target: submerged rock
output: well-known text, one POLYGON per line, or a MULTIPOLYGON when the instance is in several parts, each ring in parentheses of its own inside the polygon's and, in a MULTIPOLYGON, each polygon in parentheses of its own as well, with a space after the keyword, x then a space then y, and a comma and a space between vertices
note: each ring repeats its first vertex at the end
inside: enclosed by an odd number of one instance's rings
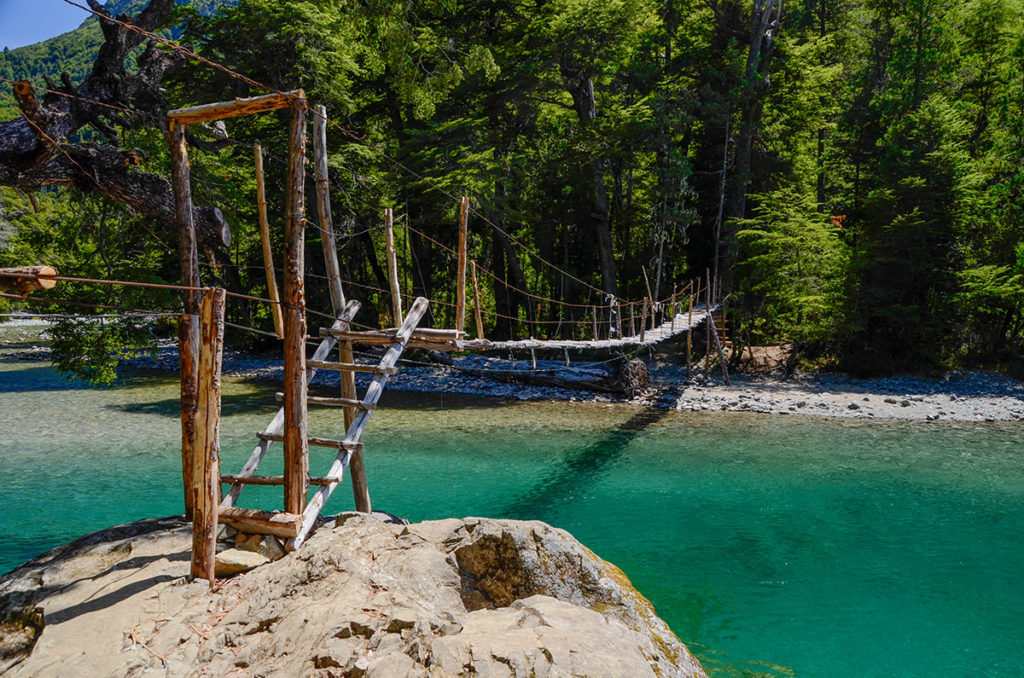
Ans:
POLYGON ((567 533, 542 523, 470 518, 392 525, 370 516, 347 516, 332 527, 320 528, 299 551, 220 583, 213 593, 203 581, 187 581, 190 527, 176 520, 148 521, 98 533, 48 553, 0 579, 0 618, 15 609, 43 609, 42 633, 9 666, 12 676, 191 676, 200 669, 208 675, 353 676, 373 677, 489 675, 500 676, 706 676, 700 666, 619 569, 599 558, 567 533))

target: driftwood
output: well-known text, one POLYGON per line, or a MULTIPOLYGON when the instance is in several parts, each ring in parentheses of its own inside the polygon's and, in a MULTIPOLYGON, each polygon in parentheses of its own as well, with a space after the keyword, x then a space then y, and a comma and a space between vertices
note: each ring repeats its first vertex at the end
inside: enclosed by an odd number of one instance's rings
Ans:
MULTIPOLYGON (((60 84, 40 99, 28 81, 17 82, 13 92, 24 117, 0 124, 0 184, 31 192, 47 186, 69 186, 85 191, 98 191, 169 227, 176 227, 175 206, 170 184, 165 177, 137 169, 144 156, 139 150, 120 148, 116 125, 136 124, 141 118, 127 120, 105 104, 129 108, 151 117, 166 132, 166 124, 160 121, 167 106, 159 85, 166 71, 185 60, 179 52, 162 50, 150 41, 136 59, 137 69, 129 74, 124 62, 146 38, 107 19, 99 21, 105 38, 89 75, 77 86, 65 73, 60 84), (92 143, 69 142, 84 127, 93 127, 105 141, 92 143)), ((231 233, 220 211, 214 207, 196 207, 193 215, 200 244, 209 247, 229 245, 231 233)), ((153 0, 134 18, 122 15, 117 19, 151 32, 169 23, 174 0, 153 0)), ((88 0, 93 10, 104 16, 107 12, 97 0, 88 0)))

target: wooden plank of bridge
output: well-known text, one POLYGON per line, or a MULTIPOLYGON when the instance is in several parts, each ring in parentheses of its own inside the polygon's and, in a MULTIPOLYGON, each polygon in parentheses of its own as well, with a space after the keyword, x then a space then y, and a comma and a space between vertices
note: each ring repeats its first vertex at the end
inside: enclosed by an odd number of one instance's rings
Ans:
POLYGON ((306 102, 303 96, 294 101, 289 131, 289 154, 285 196, 285 268, 284 283, 286 300, 284 354, 284 474, 287 479, 284 489, 285 512, 300 514, 304 507, 308 488, 307 395, 305 341, 307 335, 304 288, 304 254, 305 232, 304 203, 306 127, 306 102))
MULTIPOLYGON (((283 441, 283 436, 273 437, 281 433, 286 415, 282 406, 261 435, 261 439, 252 452, 249 458, 239 473, 239 477, 251 476, 257 471, 272 441, 283 441)), ((311 358, 307 363, 307 381, 311 381, 316 372, 315 365, 325 360, 337 343, 337 339, 329 335, 323 339, 311 358)), ((360 301, 352 300, 347 304, 345 309, 332 326, 332 329, 346 329, 361 307, 360 301)), ((234 506, 245 484, 240 482, 235 484, 221 502, 221 511, 234 506)))
POLYGON ((302 89, 281 93, 276 93, 246 98, 237 98, 231 101, 219 102, 169 111, 167 115, 173 124, 185 125, 239 116, 248 114, 261 113, 291 106, 296 99, 306 99, 302 89))
MULTIPOLYGON (((425 298, 419 297, 414 302, 394 338, 393 342, 380 361, 379 367, 383 369, 395 367, 413 331, 426 311, 429 303, 425 298)), ((346 433, 345 442, 358 443, 371 415, 373 410, 380 398, 389 375, 384 371, 373 378, 363 398, 363 403, 371 408, 359 411, 346 433)), ((301 529, 298 535, 288 543, 289 548, 297 548, 305 539, 314 525, 319 514, 338 483, 333 483, 322 487, 314 493, 304 511, 301 529)), ((325 476, 339 478, 354 457, 354 453, 340 451, 325 476)), ((369 503, 368 493, 364 500, 369 503)))
POLYGON ((11 291, 21 294, 27 294, 33 291, 52 289, 56 284, 55 276, 59 275, 56 268, 44 265, 8 268, 0 268, 0 290, 11 291))
POLYGON ((190 492, 193 498, 193 536, 190 573, 193 577, 205 579, 213 586, 215 578, 216 532, 218 520, 219 480, 219 427, 221 404, 221 372, 223 345, 225 290, 217 288, 204 291, 200 311, 200 345, 198 365, 198 396, 196 416, 196 436, 194 454, 190 461, 192 467, 190 492))
POLYGON ((269 297, 272 301, 271 310, 275 331, 279 338, 284 338, 283 316, 273 259, 268 217, 264 175, 263 154, 261 146, 257 145, 254 149, 258 216, 263 256, 268 288, 269 297))
MULTIPOLYGON (((194 288, 183 292, 184 312, 179 321, 180 413, 182 436, 182 451, 183 485, 185 489, 185 519, 191 520, 193 509, 191 493, 192 481, 191 461, 195 455, 195 418, 198 388, 197 356, 199 341, 198 299, 194 288)), ((175 216, 179 232, 179 248, 181 268, 181 283, 183 287, 198 288, 200 283, 197 240, 194 219, 185 125, 171 120, 169 127, 169 145, 172 167, 172 184, 175 197, 175 216)))

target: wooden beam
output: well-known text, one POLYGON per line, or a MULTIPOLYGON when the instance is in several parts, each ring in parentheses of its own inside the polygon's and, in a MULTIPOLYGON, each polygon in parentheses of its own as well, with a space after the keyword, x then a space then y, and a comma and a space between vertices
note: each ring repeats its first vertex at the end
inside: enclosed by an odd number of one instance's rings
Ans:
POLYGON ((285 511, 299 515, 304 509, 308 485, 307 408, 307 392, 305 344, 307 332, 305 312, 304 282, 305 204, 304 199, 306 128, 306 100, 301 98, 294 101, 289 132, 289 156, 285 196, 285 257, 284 293, 287 305, 285 313, 284 366, 284 474, 287 479, 284 489, 285 511))
POLYGON ((261 113, 290 106, 300 100, 304 102, 305 95, 302 89, 281 93, 276 93, 246 98, 237 98, 231 101, 219 102, 192 107, 172 110, 166 114, 172 123, 184 125, 210 121, 250 114, 261 113))
POLYGON ((352 362, 335 362, 307 360, 307 367, 339 371, 345 372, 346 371, 377 374, 385 373, 390 374, 394 374, 398 372, 398 367, 388 368, 381 368, 377 365, 356 363, 352 362))
MULTIPOLYGON (((183 293, 184 312, 179 322, 180 408, 182 435, 182 462, 185 493, 185 516, 188 521, 192 518, 192 501, 189 489, 192 485, 191 473, 195 447, 195 418, 198 388, 197 383, 198 371, 196 358, 199 342, 198 300, 195 291, 186 289, 183 293)), ((200 284, 199 262, 190 181, 190 171, 184 125, 171 121, 169 129, 169 141, 172 170, 172 182, 175 199, 175 214, 180 236, 179 251, 181 270, 181 285, 196 289, 200 284)))
POLYGON ((190 573, 193 577, 205 579, 213 586, 215 582, 216 529, 218 520, 219 484, 219 429, 221 405, 221 372, 223 345, 225 291, 218 287, 203 292, 200 313, 200 347, 198 365, 198 399, 197 404, 195 454, 192 460, 193 536, 190 573))
POLYGON ((458 263, 456 295, 456 311, 455 326, 457 331, 463 332, 465 322, 465 299, 467 250, 467 234, 469 203, 468 197, 464 196, 461 200, 459 217, 458 240, 458 263))
MULTIPOLYGON (((307 439, 309 445, 335 449, 348 450, 357 450, 362 449, 362 442, 341 441, 333 439, 326 439, 311 436, 307 439)), ((260 439, 275 442, 283 442, 284 436, 280 434, 270 434, 263 432, 256 434, 260 439)))
MULTIPOLYGON (((249 485, 279 486, 284 484, 284 475, 268 476, 245 476, 234 474, 221 474, 220 479, 221 484, 232 484, 239 483, 249 485)), ((310 485, 324 486, 323 485, 340 482, 342 478, 314 477, 310 477, 309 480, 310 485)))
POLYGON ((327 119, 326 106, 320 105, 315 108, 314 119, 314 148, 317 194, 317 202, 320 227, 320 238, 323 249, 333 312, 336 316, 344 308, 346 301, 342 286, 340 268, 338 260, 330 200, 326 129, 327 119))
POLYGON ((392 323, 397 326, 402 323, 402 303, 397 266, 397 257, 394 239, 393 209, 386 207, 384 217, 385 223, 387 258, 389 280, 392 303, 392 323))
POLYGON ((220 507, 219 512, 219 521, 247 534, 265 534, 289 538, 293 538, 298 534, 302 524, 302 516, 298 514, 267 511, 234 507, 220 507))
POLYGON ((54 277, 58 275, 58 270, 50 266, 42 265, 40 266, 33 266, 9 268, 0 268, 0 290, 11 291, 21 294, 27 294, 33 291, 52 289, 56 284, 54 277))
POLYGON ((471 273, 474 295, 474 313, 476 325, 477 339, 481 339, 485 338, 482 317, 482 313, 477 272, 477 265, 475 260, 472 262, 471 273))
POLYGON ((257 186, 257 202, 259 223, 262 247, 269 297, 272 301, 271 310, 275 331, 280 339, 284 337, 283 315, 273 260, 268 218, 264 176, 263 155, 261 146, 257 145, 254 150, 255 158, 255 170, 257 186))

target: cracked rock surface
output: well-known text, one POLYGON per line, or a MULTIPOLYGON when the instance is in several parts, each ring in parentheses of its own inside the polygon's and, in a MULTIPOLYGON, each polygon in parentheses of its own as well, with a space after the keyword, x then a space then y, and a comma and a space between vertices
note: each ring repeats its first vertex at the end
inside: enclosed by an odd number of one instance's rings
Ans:
POLYGON ((619 569, 596 556, 566 532, 542 523, 471 518, 398 525, 360 514, 341 514, 336 523, 320 528, 299 551, 225 581, 212 594, 204 581, 187 582, 190 527, 174 519, 144 521, 97 533, 50 552, 0 579, 0 618, 12 612, 43 609, 44 625, 33 646, 3 659, 11 676, 342 676, 346 677, 461 676, 666 676, 705 677, 701 667, 619 569))

